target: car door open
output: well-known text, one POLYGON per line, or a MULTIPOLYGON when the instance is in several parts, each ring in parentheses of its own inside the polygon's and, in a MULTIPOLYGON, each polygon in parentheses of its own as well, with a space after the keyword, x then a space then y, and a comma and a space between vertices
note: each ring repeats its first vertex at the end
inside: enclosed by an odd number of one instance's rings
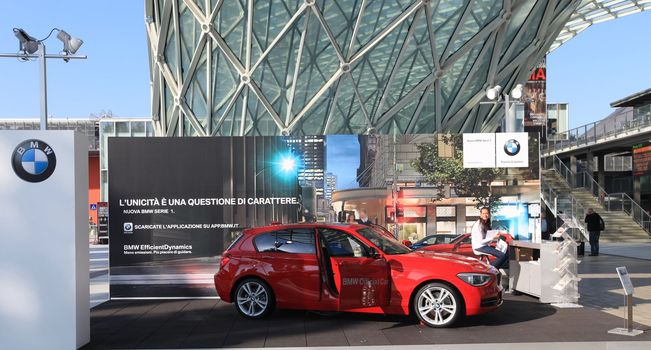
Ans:
POLYGON ((330 259, 331 276, 338 294, 339 303, 337 308, 341 311, 352 309, 386 305, 388 301, 389 281, 390 276, 388 264, 375 249, 367 246, 351 235, 342 231, 331 229, 320 229, 320 233, 326 244, 328 256, 323 259, 330 259))

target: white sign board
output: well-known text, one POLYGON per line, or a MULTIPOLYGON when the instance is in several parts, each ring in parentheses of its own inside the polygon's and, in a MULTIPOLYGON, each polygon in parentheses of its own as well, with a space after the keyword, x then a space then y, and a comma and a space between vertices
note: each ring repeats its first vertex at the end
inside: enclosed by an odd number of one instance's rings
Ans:
POLYGON ((89 287, 88 204, 88 139, 83 135, 69 131, 0 131, 0 349, 77 349, 90 341, 89 287))
POLYGON ((463 133, 463 168, 495 168, 495 133, 463 133))
POLYGON ((626 267, 617 267, 616 270, 623 287, 625 292, 625 295, 633 295, 634 288, 629 275, 627 271, 626 267))
POLYGON ((495 133, 495 151, 496 157, 495 166, 498 168, 517 168, 521 167, 525 168, 529 167, 528 148, 528 133, 495 133))

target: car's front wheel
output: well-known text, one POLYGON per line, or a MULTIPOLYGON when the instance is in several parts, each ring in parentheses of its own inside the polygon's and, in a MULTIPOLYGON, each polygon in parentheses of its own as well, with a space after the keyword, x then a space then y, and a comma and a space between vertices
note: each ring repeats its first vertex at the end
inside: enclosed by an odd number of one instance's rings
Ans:
POLYGON ((240 282, 236 288, 235 295, 235 305, 238 312, 246 318, 257 319, 265 317, 273 308, 275 301, 270 287, 262 281, 251 277, 240 282))
POLYGON ((463 303, 457 291, 445 284, 439 283, 430 283, 420 288, 415 297, 413 306, 416 316, 424 323, 428 326, 438 328, 443 327, 447 327, 453 324, 460 318, 463 311, 463 303))

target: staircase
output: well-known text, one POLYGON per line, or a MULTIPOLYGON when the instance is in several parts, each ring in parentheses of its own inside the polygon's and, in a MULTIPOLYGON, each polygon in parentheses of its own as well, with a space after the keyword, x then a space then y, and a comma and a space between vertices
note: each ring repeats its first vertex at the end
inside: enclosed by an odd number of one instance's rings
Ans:
MULTIPOLYGON (((602 217, 605 223, 605 230, 601 232, 600 242, 635 243, 651 243, 651 237, 647 232, 624 211, 607 211, 591 193, 582 187, 576 188, 571 188, 562 176, 552 169, 541 170, 545 182, 555 190, 558 195, 557 204, 558 210, 569 213, 570 200, 568 194, 571 194, 585 209, 592 208, 602 217)), ((580 213, 576 213, 578 221, 583 222, 583 218, 579 217, 580 213)))

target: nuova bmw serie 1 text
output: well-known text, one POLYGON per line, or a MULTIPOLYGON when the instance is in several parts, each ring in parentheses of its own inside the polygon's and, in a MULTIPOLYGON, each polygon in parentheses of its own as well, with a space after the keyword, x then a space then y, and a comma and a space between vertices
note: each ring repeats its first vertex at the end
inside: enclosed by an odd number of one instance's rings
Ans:
POLYGON ((502 290, 499 272, 494 268, 475 259, 453 254, 411 250, 398 242, 362 225, 320 224, 292 224, 288 225, 275 225, 245 230, 223 254, 219 271, 214 277, 217 292, 223 301, 233 303, 239 313, 245 317, 255 319, 267 316, 275 308, 410 315, 415 315, 425 324, 431 327, 448 327, 463 317, 495 310, 502 302, 502 290))

